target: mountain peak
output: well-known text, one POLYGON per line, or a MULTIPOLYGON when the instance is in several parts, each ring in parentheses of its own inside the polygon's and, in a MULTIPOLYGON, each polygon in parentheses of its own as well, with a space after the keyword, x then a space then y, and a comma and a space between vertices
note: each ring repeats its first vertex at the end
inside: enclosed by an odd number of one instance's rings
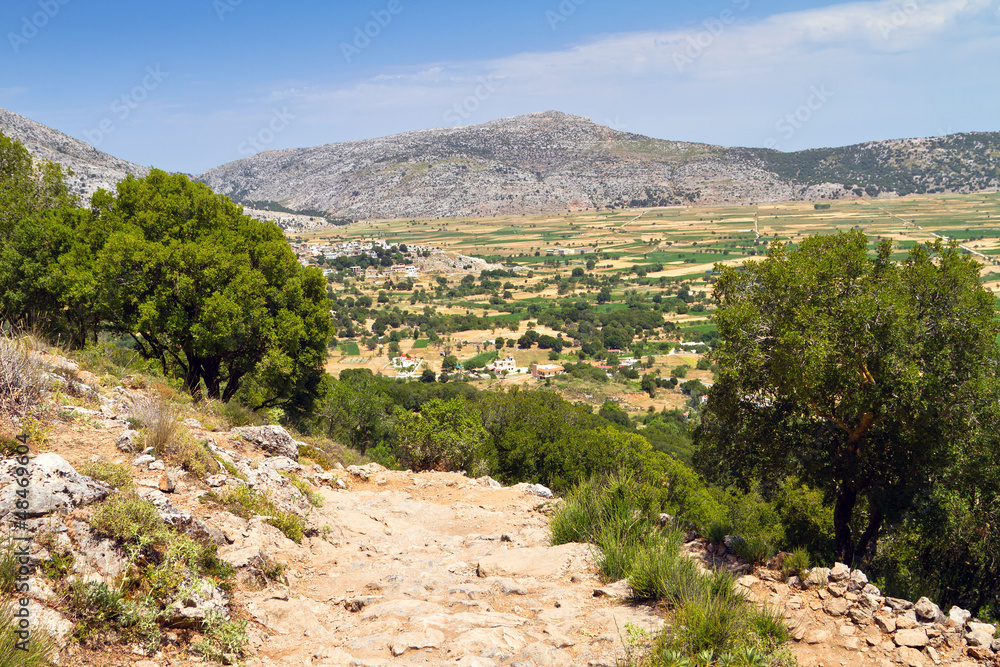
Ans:
POLYGON ((33 158, 55 162, 72 171, 73 175, 66 177, 72 193, 87 198, 100 188, 114 190, 116 184, 130 174, 139 177, 148 174, 148 169, 107 154, 90 145, 65 134, 0 107, 0 131, 23 144, 33 158))

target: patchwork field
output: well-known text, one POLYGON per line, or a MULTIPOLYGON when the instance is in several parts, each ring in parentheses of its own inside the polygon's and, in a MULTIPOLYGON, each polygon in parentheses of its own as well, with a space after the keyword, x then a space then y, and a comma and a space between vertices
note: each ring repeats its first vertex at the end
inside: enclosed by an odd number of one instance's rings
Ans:
MULTIPOLYGON (((424 367, 440 373, 443 356, 453 355, 468 368, 494 355, 496 338, 516 339, 530 330, 556 337, 560 332, 541 326, 534 315, 555 306, 583 302, 598 315, 635 307, 636 299, 646 304, 688 289, 693 307, 685 312, 663 312, 663 319, 674 327, 642 337, 643 359, 654 364, 643 372, 669 376, 680 360, 667 351, 682 352, 682 342, 699 340, 714 329, 710 296, 715 264, 738 264, 766 252, 767 243, 776 238, 793 246, 807 236, 860 227, 870 237, 872 249, 883 239, 892 239, 895 259, 903 259, 914 243, 953 239, 982 263, 983 284, 1000 296, 1000 194, 928 195, 896 199, 720 207, 677 207, 622 211, 586 212, 553 216, 371 221, 295 235, 292 240, 308 243, 383 240, 391 244, 440 247, 450 252, 480 257, 513 270, 490 290, 463 290, 462 274, 418 275, 409 292, 395 291, 385 277, 367 281, 347 276, 330 276, 334 294, 375 296, 388 290, 388 300, 377 312, 485 319, 490 324, 451 332, 434 339, 400 340, 400 350, 425 359, 424 367), (600 294, 611 287, 611 299, 600 294)), ((566 396, 599 404, 607 398, 640 410, 680 407, 685 400, 676 393, 660 392, 653 402, 640 391, 637 381, 597 387, 573 379, 555 383, 566 396)), ((362 339, 344 341, 327 366, 334 374, 346 368, 384 369, 390 360, 386 340, 366 349, 362 339)), ((546 350, 505 347, 501 356, 512 353, 520 367, 536 363, 573 363, 580 348, 568 348, 556 357, 546 350)), ((482 380, 485 385, 530 382, 522 377, 482 380)), ((688 376, 711 381, 710 372, 688 376)), ((698 358, 695 354, 683 363, 693 367, 698 358)), ((370 330, 376 316, 374 310, 365 328, 370 330)))

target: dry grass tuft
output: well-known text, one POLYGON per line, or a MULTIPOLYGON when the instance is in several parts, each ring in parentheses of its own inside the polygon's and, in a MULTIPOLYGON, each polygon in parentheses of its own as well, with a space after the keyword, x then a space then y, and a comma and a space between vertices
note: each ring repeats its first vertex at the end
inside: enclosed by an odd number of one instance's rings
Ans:
POLYGON ((31 349, 29 343, 23 340, 0 334, 0 421, 14 422, 23 419, 40 400, 44 386, 41 365, 30 353, 31 349))

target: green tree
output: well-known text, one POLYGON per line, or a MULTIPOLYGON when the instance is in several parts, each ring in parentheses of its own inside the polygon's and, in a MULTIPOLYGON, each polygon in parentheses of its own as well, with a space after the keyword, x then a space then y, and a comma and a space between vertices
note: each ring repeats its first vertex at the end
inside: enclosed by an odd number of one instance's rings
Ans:
POLYGON ((891 241, 884 241, 873 258, 867 251, 867 238, 859 231, 806 239, 794 252, 775 241, 765 260, 747 263, 740 269, 718 265, 721 274, 715 288, 720 345, 715 354, 719 374, 697 432, 699 469, 718 480, 735 479, 747 486, 756 478, 772 484, 792 475, 834 497, 835 553, 846 563, 871 560, 883 522, 898 520, 921 494, 938 485, 970 458, 997 404, 998 330, 993 296, 981 287, 978 265, 953 245, 916 245, 902 264, 891 261, 891 241))
POLYGON ((369 369, 343 370, 339 380, 327 379, 321 399, 317 403, 315 418, 329 438, 337 440, 363 452, 385 442, 390 435, 392 426, 390 416, 392 402, 369 369))
POLYGON ((322 273, 299 265, 278 226, 253 220, 226 198, 214 194, 207 186, 189 181, 186 177, 154 170, 144 179, 127 178, 118 185, 116 196, 102 191, 93 196, 94 217, 76 228, 81 242, 59 260, 69 279, 71 298, 97 294, 94 309, 112 331, 133 337, 144 356, 160 361, 164 372, 178 371, 189 391, 196 396, 203 386, 208 396, 228 401, 246 384, 242 402, 259 408, 285 404, 292 398, 316 392, 332 324, 322 273))
POLYGON ((450 400, 433 399, 424 405, 419 413, 412 412, 397 408, 395 416, 396 422, 394 431, 398 447, 400 462, 416 471, 429 470, 465 470, 471 477, 489 473, 489 463, 486 455, 485 446, 488 435, 478 417, 463 398, 457 397, 450 400))
POLYGON ((452 371, 456 369, 459 363, 457 357, 453 355, 446 355, 442 361, 442 371, 452 371))

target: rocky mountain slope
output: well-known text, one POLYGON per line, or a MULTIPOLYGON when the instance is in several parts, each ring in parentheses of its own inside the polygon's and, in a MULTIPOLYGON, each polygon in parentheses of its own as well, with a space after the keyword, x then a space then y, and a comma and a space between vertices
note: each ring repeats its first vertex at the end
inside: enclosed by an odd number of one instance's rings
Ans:
POLYGON ((272 205, 339 218, 443 217, 555 212, 592 207, 776 202, 936 191, 968 191, 1000 186, 1000 133, 954 135, 942 138, 873 142, 852 147, 785 153, 767 149, 733 148, 660 140, 603 127, 581 117, 550 111, 499 120, 475 126, 426 130, 375 139, 261 153, 211 170, 199 177, 218 191, 242 202, 272 205))
POLYGON ((148 173, 148 169, 112 156, 58 131, 7 110, 0 108, 0 131, 21 142, 36 160, 49 160, 60 164, 74 173, 67 178, 71 191, 85 199, 101 188, 113 191, 116 184, 129 174, 141 177, 148 173))
MULTIPOLYGON (((328 470, 295 461, 299 444, 278 426, 209 430, 191 417, 182 422, 190 437, 205 441, 226 470, 196 475, 139 452, 136 432, 127 430, 126 417, 149 398, 143 390, 114 384, 80 369, 70 360, 42 354, 48 378, 70 396, 82 396, 96 408, 60 405, 45 447, 22 470, 13 458, 0 459, 0 520, 13 524, 18 474, 30 476, 27 529, 35 534, 29 562, 37 566, 28 593, 32 631, 45 629, 58 639, 61 664, 150 667, 198 664, 189 654, 200 638, 199 624, 215 613, 246 621, 250 656, 246 667, 362 665, 564 666, 613 667, 629 652, 641 655, 646 642, 628 626, 653 634, 670 622, 669 612, 655 604, 629 601, 627 581, 606 585, 597 578, 593 547, 582 544, 551 546, 547 518, 558 501, 545 499, 545 489, 525 484, 505 488, 489 478, 470 479, 460 474, 395 472, 373 464, 328 470), (162 611, 168 626, 153 655, 145 655, 139 644, 122 646, 91 635, 84 645, 77 643, 68 597, 49 576, 62 567, 63 576, 114 587, 131 565, 122 547, 100 535, 90 522, 100 501, 121 492, 78 472, 97 460, 117 460, 132 470, 137 495, 155 505, 159 518, 179 532, 217 545, 219 557, 237 569, 236 586, 220 589, 205 579, 178 588, 181 596, 162 611), (277 508, 306 518, 305 534, 297 544, 260 514, 239 515, 220 509, 210 499, 240 488, 269 495, 277 508), (322 496, 322 507, 314 507, 305 494, 322 496)), ((995 628, 954 607, 946 615, 926 598, 913 603, 884 596, 863 574, 838 563, 783 582, 779 570, 750 567, 725 550, 691 538, 683 550, 705 570, 724 569, 736 576, 739 589, 753 600, 782 612, 793 634, 792 650, 803 667, 839 664, 878 667, 948 665, 971 667, 992 665, 1000 647, 995 628)))

